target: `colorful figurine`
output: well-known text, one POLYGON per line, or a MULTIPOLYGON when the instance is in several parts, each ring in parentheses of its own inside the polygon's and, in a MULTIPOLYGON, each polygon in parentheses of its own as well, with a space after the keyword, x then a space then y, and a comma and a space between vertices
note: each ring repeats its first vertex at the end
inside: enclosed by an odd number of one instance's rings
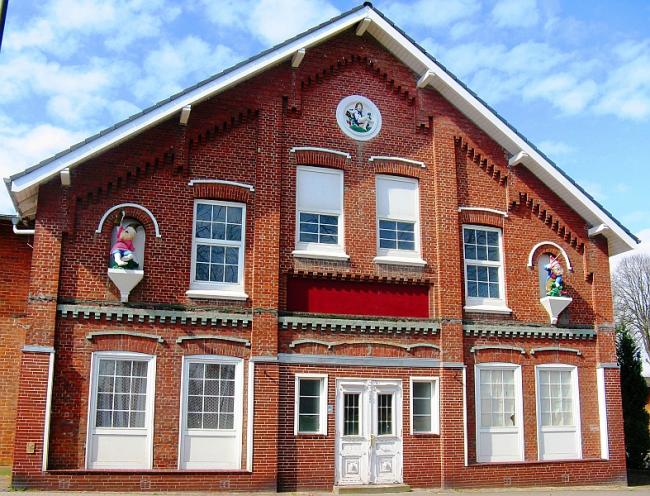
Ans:
POLYGON ((546 291, 547 296, 559 297, 562 296, 566 296, 569 294, 564 290, 563 277, 563 268, 556 258, 551 256, 550 261, 544 268, 547 272, 546 291))
POLYGON ((134 258, 135 252, 135 248, 133 244, 133 240, 136 236, 136 229, 132 226, 124 227, 120 225, 117 235, 117 240, 111 249, 110 268, 138 269, 139 265, 134 258))

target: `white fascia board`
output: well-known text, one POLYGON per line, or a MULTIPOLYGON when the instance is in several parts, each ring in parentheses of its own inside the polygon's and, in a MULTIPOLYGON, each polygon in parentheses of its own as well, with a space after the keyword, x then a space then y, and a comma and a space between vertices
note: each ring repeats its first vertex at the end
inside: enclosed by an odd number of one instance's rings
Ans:
POLYGON ((524 152, 529 156, 524 163, 535 175, 552 189, 591 224, 606 224, 623 244, 610 241, 610 256, 635 248, 637 243, 610 217, 532 147, 467 90, 436 64, 404 36, 380 16, 373 11, 371 15, 374 24, 408 49, 410 55, 423 64, 435 75, 430 84, 469 118, 513 155, 524 152), (575 202, 580 203, 576 207, 575 202))
POLYGON ((318 44, 357 23, 373 13, 372 8, 366 7, 343 18, 337 20, 309 34, 254 60, 249 63, 163 105, 76 149, 71 151, 33 171, 12 181, 11 192, 15 193, 48 180, 63 169, 72 167, 115 146, 142 131, 153 126, 166 119, 186 106, 209 98, 287 59, 291 59, 297 50, 318 44))

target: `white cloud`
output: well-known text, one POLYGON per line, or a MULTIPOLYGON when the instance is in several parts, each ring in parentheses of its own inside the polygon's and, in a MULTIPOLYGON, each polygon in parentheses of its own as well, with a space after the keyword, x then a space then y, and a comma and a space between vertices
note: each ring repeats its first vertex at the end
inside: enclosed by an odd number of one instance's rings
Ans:
POLYGON ((577 113, 583 110, 595 98, 597 91, 597 84, 592 80, 588 80, 580 81, 573 75, 566 73, 559 73, 550 75, 538 81, 533 81, 523 89, 523 93, 524 99, 544 98, 554 106, 566 113, 571 114, 577 113))
MULTIPOLYGON (((43 160, 81 140, 89 134, 87 131, 74 131, 44 123, 27 126, 19 125, 7 118, 0 116, 0 141, 2 145, 0 149, 0 176, 6 177, 43 160)), ((0 188, 0 213, 13 213, 13 207, 5 188, 0 188)))
POLYGON ((449 32, 452 39, 457 40, 464 37, 468 36, 475 32, 480 26, 478 23, 475 23, 466 21, 462 21, 453 25, 449 32))
POLYGON ((569 155, 575 152, 575 148, 572 146, 562 141, 550 140, 544 140, 537 143, 538 148, 547 155, 551 157, 560 157, 564 156, 569 155))
POLYGON ((277 44, 334 17, 341 12, 330 3, 324 0, 225 0, 216 2, 212 0, 201 0, 199 8, 204 10, 206 17, 212 22, 224 29, 242 29, 248 31, 248 35, 256 38, 266 44, 277 44))
POLYGON ((596 112, 602 114, 611 114, 623 119, 644 120, 650 117, 650 39, 639 42, 627 42, 617 45, 612 51, 618 59, 619 64, 614 65, 608 72, 608 76, 603 86, 603 94, 595 108, 596 112))
MULTIPOLYGON (((641 243, 637 245, 634 249, 619 255, 614 256, 610 258, 610 271, 613 273, 623 258, 638 254, 645 254, 650 255, 650 228, 640 230, 636 235, 640 239, 641 243)), ((646 212, 646 219, 650 213, 650 212, 646 212)))
POLYGON ((492 9, 491 16, 496 25, 500 27, 512 27, 516 28, 533 26, 538 22, 539 18, 536 0, 499 0, 492 9))
POLYGON ((402 2, 391 2, 380 6, 387 16, 401 26, 422 26, 430 28, 437 28, 448 25, 456 21, 470 17, 480 11, 480 3, 476 0, 418 0, 406 3, 402 2))
POLYGON ((145 56, 143 67, 144 75, 133 85, 133 92, 140 99, 157 100, 172 95, 192 83, 198 81, 231 65, 237 60, 237 56, 229 47, 222 45, 212 46, 202 39, 195 36, 189 36, 178 42, 174 43, 166 42, 145 56), (161 69, 164 75, 161 79, 161 69))

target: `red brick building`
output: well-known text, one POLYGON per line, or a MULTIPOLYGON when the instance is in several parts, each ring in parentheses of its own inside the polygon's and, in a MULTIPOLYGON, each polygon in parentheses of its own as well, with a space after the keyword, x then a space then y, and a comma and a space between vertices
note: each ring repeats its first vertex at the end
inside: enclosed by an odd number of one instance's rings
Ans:
POLYGON ((330 488, 335 485, 400 484, 428 487, 618 483, 626 481, 618 373, 615 363, 609 256, 631 249, 637 240, 544 155, 372 6, 368 3, 188 89, 7 180, 18 214, 35 228, 26 312, 27 331, 21 361, 13 472, 13 485, 39 488, 148 490, 330 488), (547 297, 544 284, 550 255, 563 266, 566 296, 547 297), (134 228, 135 242, 115 246, 118 226, 134 228), (138 268, 108 268, 129 254, 133 251, 138 268))

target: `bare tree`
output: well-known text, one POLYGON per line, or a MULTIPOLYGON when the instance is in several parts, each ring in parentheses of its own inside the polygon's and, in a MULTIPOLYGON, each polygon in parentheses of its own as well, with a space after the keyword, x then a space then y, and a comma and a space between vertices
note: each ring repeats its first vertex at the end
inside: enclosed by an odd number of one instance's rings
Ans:
POLYGON ((650 255, 644 254, 638 254, 624 258, 617 267, 612 277, 612 285, 614 300, 615 317, 618 324, 624 324, 639 344, 643 345, 647 355, 650 356, 650 255))

